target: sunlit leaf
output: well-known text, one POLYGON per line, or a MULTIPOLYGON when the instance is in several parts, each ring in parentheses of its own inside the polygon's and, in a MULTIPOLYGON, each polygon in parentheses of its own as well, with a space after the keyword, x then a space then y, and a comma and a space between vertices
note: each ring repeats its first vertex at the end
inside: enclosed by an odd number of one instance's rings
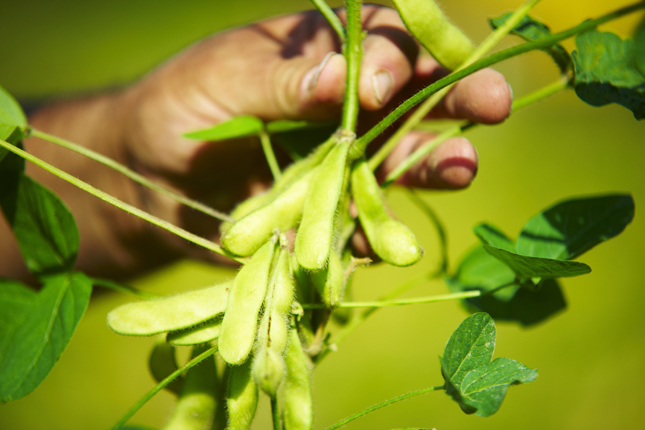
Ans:
POLYGON ((259 118, 251 116, 238 116, 209 128, 195 131, 184 134, 184 137, 195 140, 212 141, 217 141, 259 135, 264 126, 262 121, 259 118))
POLYGON ((491 245, 511 252, 515 252, 515 244, 498 228, 492 224, 482 223, 475 227, 473 231, 484 244, 491 245))
POLYGON ((488 245, 484 245, 484 249, 490 254, 510 267, 519 279, 542 278, 553 278, 577 276, 591 272, 591 268, 587 265, 581 262, 565 260, 559 260, 526 256, 517 254, 498 248, 488 245))
POLYGON ((446 393, 456 401, 465 413, 486 417, 491 415, 499 409, 509 386, 533 381, 537 376, 537 370, 530 369, 518 362, 505 358, 498 358, 491 362, 496 342, 496 332, 494 322, 487 313, 477 313, 464 320, 451 336, 446 346, 441 362, 442 372, 445 382, 446 393))
POLYGON ((82 273, 66 273, 44 277, 44 288, 34 297, 32 304, 23 304, 24 315, 15 318, 14 329, 10 333, 0 356, 0 401, 5 402, 21 398, 33 391, 45 378, 54 366, 71 338, 88 305, 92 288, 90 281, 82 273))
MULTIPOLYGON (((14 144, 18 143, 24 136, 22 131, 27 125, 27 119, 22 109, 15 99, 0 85, 0 139, 8 142, 14 144)), ((4 148, 0 148, 0 161, 7 155, 8 151, 4 148)))
MULTIPOLYGON (((513 29, 511 33, 518 36, 527 41, 537 41, 552 34, 549 28, 544 24, 529 16, 525 16, 513 29)), ((571 66, 571 58, 569 54, 559 43, 550 47, 544 49, 553 59, 564 74, 571 66)), ((505 23, 513 13, 508 13, 497 18, 489 19, 489 22, 493 29, 496 29, 505 23)))
POLYGON ((575 76, 574 83, 576 94, 584 101, 593 106, 601 106, 611 103, 617 103, 631 110, 637 119, 645 119, 645 76, 637 69, 634 59, 635 46, 633 40, 622 40, 613 33, 592 30, 576 35, 576 41, 577 51, 572 52, 575 68, 575 76))
POLYGON ((73 217, 68 209, 56 195, 32 179, 23 174, 7 176, 0 192, 0 205, 14 233, 26 264, 31 272, 38 276, 72 270, 78 252, 79 240, 78 231, 73 217))

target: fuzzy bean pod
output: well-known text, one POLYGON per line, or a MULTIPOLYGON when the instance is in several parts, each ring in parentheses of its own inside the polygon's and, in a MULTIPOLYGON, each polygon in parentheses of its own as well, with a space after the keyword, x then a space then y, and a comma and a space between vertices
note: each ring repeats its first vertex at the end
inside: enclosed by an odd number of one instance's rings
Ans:
POLYGON ((258 387, 251 375, 251 364, 249 359, 245 363, 240 366, 235 366, 231 369, 228 387, 227 402, 229 421, 228 430, 247 430, 250 426, 255 414, 258 403, 259 392, 258 387))
POLYGON ((114 331, 119 334, 135 336, 148 336, 160 333, 179 330, 196 325, 212 318, 226 310, 229 292, 233 282, 227 282, 215 286, 167 297, 130 303, 120 306, 107 314, 107 324, 114 331))
POLYGON ((289 343, 285 358, 287 369, 284 384, 284 426, 285 430, 308 430, 312 428, 313 424, 313 409, 310 380, 310 372, 307 358, 302 348, 297 330, 291 329, 288 334, 289 338, 289 343))
POLYGON ((395 266, 408 266, 417 262, 422 256, 423 252, 414 235, 408 227, 390 217, 386 210, 382 194, 375 177, 365 160, 358 160, 353 169, 351 181, 353 198, 358 210, 358 215, 370 244, 375 253, 383 260, 395 266))
POLYGON ((219 351, 223 359, 230 364, 238 365, 244 362, 250 353, 256 336, 258 321, 258 315, 266 294, 273 257, 276 244, 273 238, 257 251, 253 257, 244 265, 235 278, 222 324, 219 339, 219 351))
POLYGON ((329 260, 327 266, 322 270, 311 274, 312 280, 325 304, 330 308, 336 308, 340 303, 342 298, 344 286, 344 272, 342 262, 335 250, 329 253, 329 260))
POLYGON ((275 229, 286 231, 296 226, 301 217, 305 200, 309 186, 310 180, 314 172, 309 172, 293 183, 268 204, 250 213, 232 225, 221 238, 222 245, 233 254, 241 256, 248 256, 254 254, 272 235, 275 229))
POLYGON ((216 319, 208 321, 198 326, 174 332, 167 333, 167 342, 172 345, 181 346, 195 345, 210 342, 218 338, 221 330, 222 318, 216 318, 216 319))
POLYGON ((473 42, 448 20, 434 0, 393 0, 396 7, 403 21, 410 32, 433 56, 443 66, 451 70, 458 68, 470 55, 475 50, 473 42))
POLYGON ((295 253, 299 264, 306 269, 314 271, 323 269, 327 264, 334 237, 335 218, 343 186, 345 169, 349 143, 344 141, 333 148, 318 168, 310 186, 305 203, 302 219, 297 234, 295 242, 295 253))
POLYGON ((265 309, 259 328, 252 370, 254 379, 261 389, 271 397, 275 396, 284 376, 285 366, 283 357, 287 342, 287 335, 288 327, 287 318, 291 310, 293 299, 293 281, 291 275, 289 251, 283 248, 280 253, 265 300, 265 309))

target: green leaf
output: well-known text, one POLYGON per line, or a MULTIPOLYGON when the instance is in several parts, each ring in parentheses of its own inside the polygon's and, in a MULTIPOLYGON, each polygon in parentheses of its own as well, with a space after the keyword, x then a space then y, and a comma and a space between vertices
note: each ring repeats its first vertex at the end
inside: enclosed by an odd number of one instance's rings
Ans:
POLYGON ((0 279, 0 357, 5 356, 11 344, 11 338, 14 331, 22 324, 22 320, 28 315, 28 310, 35 300, 37 296, 36 292, 32 290, 28 287, 16 281, 5 279, 0 279))
MULTIPOLYGON (((161 383, 166 378, 176 371, 178 367, 175 355, 175 348, 160 337, 155 344, 150 354, 148 361, 149 371, 157 383, 161 383)), ((174 379, 167 385, 164 388, 178 396, 181 394, 181 391, 184 381, 183 375, 174 379)))
POLYGON ((65 349, 88 305, 92 288, 90 281, 81 273, 65 273, 44 278, 44 287, 34 298, 32 303, 23 305, 23 316, 15 319, 20 323, 15 323, 8 336, 4 349, 0 350, 0 401, 5 402, 21 398, 33 391, 47 376, 65 349))
POLYGON ((630 40, 621 40, 617 35, 608 32, 602 33, 596 30, 592 30, 576 35, 576 42, 577 50, 572 53, 575 68, 574 85, 576 93, 580 99, 593 106, 601 106, 611 103, 617 103, 631 110, 637 120, 645 118, 645 77, 637 68, 634 60, 635 52, 634 42, 630 40))
POLYGON ((547 209, 530 220, 524 227, 518 239, 517 246, 517 252, 522 255, 563 260, 576 258, 600 243, 620 234, 632 220, 634 216, 634 201, 630 195, 617 194, 604 196, 573 199, 561 202, 547 209))
POLYGON ((465 413, 486 417, 491 415, 498 410, 510 385, 529 382, 533 381, 537 376, 538 372, 508 358, 498 358, 491 362, 496 342, 495 323, 487 313, 477 313, 464 320, 451 336, 446 346, 441 362, 442 372, 445 382, 446 394, 450 395, 460 406, 465 413))
POLYGON ((531 369, 516 361, 506 358, 498 358, 487 365, 474 370, 467 374, 462 383, 461 402, 467 407, 463 410, 472 408, 476 410, 475 415, 483 417, 487 417, 495 413, 500 407, 509 386, 517 384, 531 382, 537 378, 538 370, 531 369))
POLYGON ((482 223, 475 227, 473 230, 480 240, 485 244, 497 247, 511 252, 515 252, 515 244, 498 228, 492 224, 482 223))
POLYGON ((266 123, 266 131, 271 134, 282 133, 309 129, 333 127, 339 126, 337 121, 317 121, 295 120, 277 120, 266 123))
MULTIPOLYGON (((0 85, 0 139, 8 142, 14 144, 18 143, 24 136, 23 129, 27 128, 27 119, 22 109, 15 99, 0 85)), ((8 151, 4 148, 0 148, 0 161, 7 155, 8 151)))
MULTIPOLYGON (((525 16, 513 29, 511 33, 527 41, 536 41, 552 35, 550 29, 544 24, 529 16, 525 16)), ((571 67, 571 58, 568 52, 559 43, 550 47, 544 49, 552 58, 558 66, 563 74, 571 67)), ((489 23, 493 29, 496 29, 505 23, 512 13, 508 13, 497 18, 489 19, 489 23)))
POLYGON ((636 66, 640 73, 645 76, 645 17, 643 19, 635 31, 633 38, 635 44, 634 57, 636 66))
POLYGON ((19 174, 6 178, 7 182, 3 184, 0 194, 0 205, 15 235, 27 266, 31 272, 38 276, 72 270, 78 252, 79 240, 78 231, 73 217, 68 209, 56 195, 32 179, 23 174, 19 174))
POLYGON ((218 124, 210 128, 191 132, 184 134, 186 138, 205 141, 219 141, 250 136, 257 136, 262 130, 264 126, 262 121, 258 118, 253 116, 239 116, 218 124))
POLYGON ((559 260, 526 256, 517 254, 498 248, 488 245, 484 245, 484 249, 494 257, 508 265, 513 271, 519 279, 542 278, 549 278, 570 277, 590 273, 592 269, 587 265, 578 261, 559 260))

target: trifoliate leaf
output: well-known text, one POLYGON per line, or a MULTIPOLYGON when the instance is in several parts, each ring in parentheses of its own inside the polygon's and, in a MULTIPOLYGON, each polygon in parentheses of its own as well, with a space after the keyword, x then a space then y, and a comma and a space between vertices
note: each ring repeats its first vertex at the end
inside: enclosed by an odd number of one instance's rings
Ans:
POLYGON ((633 40, 622 40, 613 33, 592 30, 576 35, 576 42, 577 50, 572 53, 575 69, 574 85, 576 93, 580 99, 593 106, 601 106, 611 103, 617 103, 631 110, 637 120, 645 118, 645 77, 636 66, 635 57, 635 45, 633 40))
POLYGON ((515 252, 515 244, 498 228, 492 224, 482 223, 475 227, 473 230, 480 240, 485 244, 497 247, 511 252, 515 252))
POLYGON ((591 272, 591 268, 585 264, 577 261, 561 260, 524 256, 488 245, 484 245, 484 249, 490 254, 510 267, 519 279, 571 277, 589 273, 591 272))

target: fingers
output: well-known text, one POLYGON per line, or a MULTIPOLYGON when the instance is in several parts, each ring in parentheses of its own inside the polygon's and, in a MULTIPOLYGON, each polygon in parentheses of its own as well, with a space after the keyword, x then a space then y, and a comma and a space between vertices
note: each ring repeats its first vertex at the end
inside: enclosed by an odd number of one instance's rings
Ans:
MULTIPOLYGON (((467 187, 475 177, 478 165, 478 156, 475 149, 468 140, 462 137, 456 137, 443 142, 426 157, 414 166, 398 179, 396 183, 407 186, 431 189, 459 189, 467 187)), ((433 137, 425 133, 412 133, 403 139, 398 146, 383 163, 380 174, 383 178, 419 147, 429 142, 433 137)))

